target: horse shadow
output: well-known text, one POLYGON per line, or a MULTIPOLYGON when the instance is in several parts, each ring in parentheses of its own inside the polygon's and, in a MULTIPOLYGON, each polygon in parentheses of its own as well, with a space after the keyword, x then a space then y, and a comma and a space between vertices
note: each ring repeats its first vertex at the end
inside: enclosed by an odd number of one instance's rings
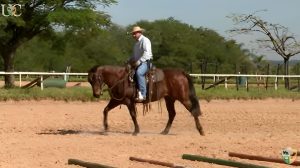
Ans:
MULTIPOLYGON (((113 135, 131 135, 132 133, 133 132, 125 131, 116 131, 118 130, 112 131, 86 131, 82 130, 66 129, 60 129, 54 130, 50 129, 48 130, 44 130, 35 134, 40 135, 100 135, 104 136, 113 135)), ((148 132, 142 132, 139 134, 148 135, 161 135, 160 133, 148 132)), ((175 135, 177 134, 168 134, 170 136, 175 135)))

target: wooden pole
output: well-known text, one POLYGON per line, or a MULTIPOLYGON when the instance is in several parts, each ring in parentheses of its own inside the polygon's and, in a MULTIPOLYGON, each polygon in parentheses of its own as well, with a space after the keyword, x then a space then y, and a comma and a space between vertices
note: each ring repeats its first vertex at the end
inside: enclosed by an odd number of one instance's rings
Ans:
MULTIPOLYGON (((266 83, 265 88, 267 91, 268 87, 268 77, 266 77, 266 83)), ((270 65, 269 63, 267 66, 267 75, 269 75, 269 71, 270 65)))
POLYGON ((22 76, 23 75, 19 74, 19 85, 20 89, 22 85, 22 76))
POLYGON ((214 158, 210 158, 202 156, 197 155, 183 154, 182 157, 182 159, 186 159, 194 161, 199 161, 211 163, 222 165, 231 166, 231 167, 248 168, 267 168, 269 167, 262 166, 251 164, 239 162, 228 160, 218 159, 214 158))
MULTIPOLYGON (((214 74, 218 74, 218 63, 215 63, 215 70, 214 74)), ((215 83, 218 79, 219 81, 219 77, 217 80, 216 77, 216 76, 214 76, 214 81, 215 83)))
MULTIPOLYGON (((276 77, 275 80, 275 90, 279 89, 278 88, 278 77, 276 77)), ((279 75, 280 64, 277 65, 276 75, 279 75)))
MULTIPOLYGON (((206 74, 207 66, 207 60, 205 59, 203 63, 202 61, 201 68, 201 72, 202 74, 206 74)), ((206 77, 204 76, 201 77, 202 81, 202 89, 203 91, 205 87, 206 77)))
MULTIPOLYGON (((30 88, 36 85, 40 82, 41 82, 40 79, 40 77, 35 79, 34 80, 27 84, 21 87, 22 88, 30 88)), ((51 76, 44 76, 43 80, 44 80, 50 77, 51 76)))
POLYGON ((145 159, 134 157, 129 157, 129 160, 133 161, 146 162, 152 164, 159 165, 167 167, 176 168, 184 168, 184 166, 176 165, 172 163, 164 162, 153 160, 145 159))
MULTIPOLYGON (((236 76, 236 89, 238 92, 239 88, 239 82, 240 76, 236 76)), ((238 73, 237 70, 238 72, 237 68, 237 64, 235 64, 235 74, 241 74, 239 73, 241 72, 238 73)))
MULTIPOLYGON (((223 78, 225 79, 219 80, 216 82, 212 84, 206 88, 204 89, 207 90, 220 84, 221 83, 225 82, 226 78, 223 78)), ((227 76, 227 79, 233 78, 231 77, 233 76, 229 76, 228 78, 227 76)))
MULTIPOLYGON (((297 77, 298 87, 298 92, 300 92, 300 79, 298 78, 297 77)), ((299 76, 300 72, 299 74, 299 69, 300 69, 298 65, 297 69, 297 73, 299 76)))
MULTIPOLYGON (((282 159, 274 158, 265 157, 253 155, 241 154, 239 153, 229 152, 229 156, 234 157, 236 157, 244 159, 254 160, 263 161, 272 162, 286 164, 282 159)), ((300 166, 300 162, 298 161, 296 161, 291 164, 290 165, 300 166)))
MULTIPOLYGON (((249 92, 249 86, 248 81, 248 77, 246 77, 246 85, 245 83, 247 92, 249 92)), ((248 70, 246 66, 245 71, 245 73, 248 74, 248 70)))
POLYGON ((71 165, 69 164, 77 165, 88 168, 116 168, 114 167, 109 166, 96 163, 87 162, 75 159, 68 159, 68 164, 71 165))

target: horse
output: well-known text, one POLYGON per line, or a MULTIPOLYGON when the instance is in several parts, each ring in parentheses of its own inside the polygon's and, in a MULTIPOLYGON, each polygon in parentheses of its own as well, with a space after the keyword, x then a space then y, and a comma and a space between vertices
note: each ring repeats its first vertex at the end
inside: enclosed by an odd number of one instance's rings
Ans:
MULTIPOLYGON (((107 120, 108 116, 108 112, 119 105, 126 105, 128 109, 134 125, 134 130, 132 135, 137 135, 140 131, 140 129, 136 117, 137 116, 135 95, 136 93, 136 89, 134 85, 132 85, 128 79, 129 75, 128 68, 119 66, 105 65, 103 66, 95 66, 91 68, 88 72, 88 81, 91 85, 94 97, 99 98, 102 94, 104 85, 107 85, 109 93, 111 98, 106 106, 103 111, 103 123, 105 132, 109 131, 108 130, 108 124, 107 120)), ((176 114, 174 103, 177 100, 182 103, 187 110, 191 113, 194 118, 195 124, 198 131, 200 135, 204 135, 203 129, 198 118, 201 114, 200 106, 198 97, 196 95, 194 86, 191 77, 186 73, 182 70, 178 69, 160 69, 156 68, 156 71, 160 71, 164 75, 163 79, 154 83, 153 88, 154 91, 151 97, 151 102, 161 100, 159 99, 164 98, 166 106, 168 113, 168 121, 165 128, 161 133, 165 135, 168 134, 176 114)))

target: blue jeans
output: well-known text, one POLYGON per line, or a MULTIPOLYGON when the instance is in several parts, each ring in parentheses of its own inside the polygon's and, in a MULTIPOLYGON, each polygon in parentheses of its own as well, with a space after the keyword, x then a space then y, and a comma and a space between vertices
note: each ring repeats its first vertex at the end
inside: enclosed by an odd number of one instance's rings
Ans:
POLYGON ((144 63, 141 63, 140 67, 139 65, 136 71, 136 77, 138 85, 138 88, 144 98, 146 98, 147 91, 146 86, 145 74, 148 72, 148 67, 147 62, 142 62, 144 63))

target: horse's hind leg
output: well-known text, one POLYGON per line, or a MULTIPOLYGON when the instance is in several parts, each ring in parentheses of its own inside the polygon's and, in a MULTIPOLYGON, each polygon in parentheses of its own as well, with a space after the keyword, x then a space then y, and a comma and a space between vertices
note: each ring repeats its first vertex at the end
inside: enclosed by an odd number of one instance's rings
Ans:
POLYGON ((197 129, 200 134, 200 135, 204 135, 204 131, 203 128, 200 123, 198 116, 194 116, 195 124, 197 129))
POLYGON ((204 135, 204 131, 203 128, 200 123, 199 118, 198 118, 201 114, 200 108, 198 100, 193 100, 195 101, 182 101, 181 103, 185 106, 188 111, 190 111, 194 118, 195 124, 197 129, 200 134, 200 135, 204 135))
POLYGON ((104 116, 103 120, 104 130, 107 131, 108 129, 108 125, 107 120, 108 112, 112 109, 121 104, 117 101, 113 99, 111 99, 108 104, 105 108, 103 112, 103 116, 104 116))
POLYGON ((169 118, 167 124, 165 128, 161 133, 161 134, 165 134, 164 135, 168 134, 169 131, 171 127, 173 121, 176 115, 176 113, 174 105, 175 100, 174 100, 171 98, 167 96, 166 98, 165 96, 165 101, 167 109, 169 116, 169 118))

